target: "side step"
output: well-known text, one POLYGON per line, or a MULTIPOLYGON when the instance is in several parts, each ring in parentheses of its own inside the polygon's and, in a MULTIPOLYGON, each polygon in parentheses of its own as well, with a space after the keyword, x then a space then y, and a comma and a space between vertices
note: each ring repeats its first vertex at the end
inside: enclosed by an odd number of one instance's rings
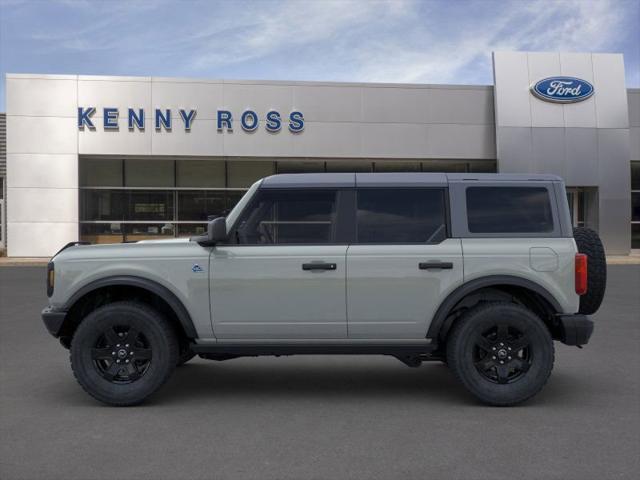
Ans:
POLYGON ((415 344, 386 344, 382 343, 356 344, 335 343, 313 344, 292 343, 286 344, 247 344, 241 343, 191 344, 192 351, 203 358, 215 360, 226 360, 234 358, 250 356, 273 356, 306 355, 386 355, 393 356, 410 367, 418 367, 423 361, 440 360, 439 356, 433 354, 437 349, 437 345, 420 342, 415 344))

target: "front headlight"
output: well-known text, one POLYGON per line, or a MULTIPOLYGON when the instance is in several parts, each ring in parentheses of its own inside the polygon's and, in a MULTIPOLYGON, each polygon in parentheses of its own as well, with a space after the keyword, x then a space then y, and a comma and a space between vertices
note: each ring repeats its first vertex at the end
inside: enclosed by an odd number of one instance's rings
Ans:
POLYGON ((47 278, 46 282, 47 288, 47 296, 50 297, 52 296, 54 290, 55 278, 54 262, 49 262, 47 265, 47 278))

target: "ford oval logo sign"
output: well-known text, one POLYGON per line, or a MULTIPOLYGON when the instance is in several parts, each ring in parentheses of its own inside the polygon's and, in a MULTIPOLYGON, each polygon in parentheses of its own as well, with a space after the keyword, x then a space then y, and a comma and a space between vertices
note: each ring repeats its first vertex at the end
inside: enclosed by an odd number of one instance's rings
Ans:
POLYGON ((594 88, 592 84, 579 78, 558 76, 560 77, 552 77, 543 79, 531 86, 531 90, 534 95, 539 98, 546 101, 560 103, 570 103, 582 101, 592 96, 594 92, 594 88))

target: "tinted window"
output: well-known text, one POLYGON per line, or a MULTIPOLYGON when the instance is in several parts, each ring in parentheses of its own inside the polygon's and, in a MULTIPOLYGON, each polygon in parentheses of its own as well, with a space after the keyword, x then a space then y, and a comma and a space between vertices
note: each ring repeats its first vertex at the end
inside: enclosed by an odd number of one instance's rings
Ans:
POLYGON ((471 187, 466 189, 466 196, 469 231, 473 233, 540 233, 553 231, 553 221, 549 195, 547 189, 542 187, 471 187))
POLYGON ((336 191, 300 190, 264 190, 258 193, 258 198, 244 211, 236 233, 236 241, 241 244, 320 244, 333 243, 335 236, 336 202, 336 191))
POLYGON ((436 243, 442 241, 446 236, 446 224, 444 190, 440 189, 360 189, 357 194, 357 232, 358 243, 436 243))

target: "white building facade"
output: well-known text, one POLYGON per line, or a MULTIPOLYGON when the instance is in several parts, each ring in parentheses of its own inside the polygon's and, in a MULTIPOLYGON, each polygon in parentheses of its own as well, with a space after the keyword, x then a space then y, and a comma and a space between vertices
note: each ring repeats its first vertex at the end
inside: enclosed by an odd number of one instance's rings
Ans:
POLYGON ((7 177, 4 191, 6 244, 8 256, 49 256, 70 241, 117 242, 201 234, 209 216, 225 214, 255 179, 281 172, 356 171, 414 171, 555 173, 566 179, 574 224, 598 229, 609 254, 624 254, 640 246, 640 89, 626 89, 622 54, 497 52, 493 54, 494 86, 431 85, 205 80, 148 77, 102 77, 75 75, 8 74, 6 78, 7 177), (544 99, 534 87, 545 79, 561 83, 564 77, 568 96, 544 99))

